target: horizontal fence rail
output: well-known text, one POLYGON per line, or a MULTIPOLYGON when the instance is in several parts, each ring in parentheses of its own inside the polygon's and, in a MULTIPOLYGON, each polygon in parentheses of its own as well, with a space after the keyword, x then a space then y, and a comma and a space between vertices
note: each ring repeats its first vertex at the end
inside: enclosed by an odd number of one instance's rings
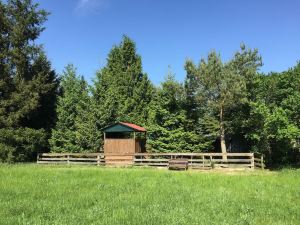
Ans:
POLYGON ((47 164, 51 163, 60 164, 75 164, 104 165, 105 163, 104 154, 102 153, 41 153, 37 155, 37 163, 42 164, 47 164))
POLYGON ((227 159, 223 159, 224 154, 220 153, 136 153, 134 160, 134 165, 139 166, 155 166, 159 167, 168 166, 170 160, 175 159, 187 159, 189 168, 200 169, 228 168, 232 168, 243 169, 249 168, 250 169, 259 168, 264 169, 263 159, 262 157, 258 160, 255 161, 254 153, 226 153, 227 159))
POLYGON ((224 168, 247 169, 264 169, 265 167, 263 156, 252 153, 226 153, 227 159, 224 159, 222 153, 146 153, 124 154, 112 154, 106 155, 102 153, 40 153, 37 157, 37 163, 42 164, 81 164, 104 165, 111 165, 124 164, 126 161, 126 165, 141 166, 168 167, 171 160, 178 159, 184 159, 188 161, 188 167, 194 169, 213 169, 224 168), (117 160, 117 164, 114 160, 117 160))
POLYGON ((254 164, 255 168, 264 169, 265 169, 265 165, 264 161, 263 156, 259 155, 255 155, 254 162, 254 164))

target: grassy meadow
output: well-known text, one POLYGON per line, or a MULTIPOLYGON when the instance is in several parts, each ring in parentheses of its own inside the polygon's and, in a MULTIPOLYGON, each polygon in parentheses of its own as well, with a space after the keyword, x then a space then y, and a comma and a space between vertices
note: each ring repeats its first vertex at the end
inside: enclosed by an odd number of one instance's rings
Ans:
POLYGON ((50 166, 30 164, 20 164, 18 165, 0 165, 0 224, 60 224, 109 224, 114 225, 121 224, 136 225, 153 224, 214 224, 218 225, 225 224, 231 225, 236 224, 300 224, 300 170, 285 170, 277 172, 257 171, 223 173, 219 172, 198 172, 194 171, 180 172, 146 168, 106 168, 87 166, 50 166))

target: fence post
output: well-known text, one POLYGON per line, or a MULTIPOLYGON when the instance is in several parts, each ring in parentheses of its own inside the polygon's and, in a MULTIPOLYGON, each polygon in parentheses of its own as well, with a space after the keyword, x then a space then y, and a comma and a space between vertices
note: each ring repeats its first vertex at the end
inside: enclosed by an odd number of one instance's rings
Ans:
POLYGON ((263 155, 261 155, 261 169, 264 170, 264 164, 263 155))
POLYGON ((98 154, 97 157, 97 166, 101 165, 100 164, 100 154, 98 154))
POLYGON ((203 154, 202 156, 202 163, 203 169, 205 166, 205 158, 203 154))
POLYGON ((39 160, 39 154, 41 153, 37 153, 37 164, 39 160))
POLYGON ((255 166, 254 157, 254 153, 252 153, 251 156, 251 169, 253 169, 254 171, 255 166))
POLYGON ((70 155, 68 153, 67 158, 67 164, 71 163, 70 162, 69 159, 70 159, 70 155))

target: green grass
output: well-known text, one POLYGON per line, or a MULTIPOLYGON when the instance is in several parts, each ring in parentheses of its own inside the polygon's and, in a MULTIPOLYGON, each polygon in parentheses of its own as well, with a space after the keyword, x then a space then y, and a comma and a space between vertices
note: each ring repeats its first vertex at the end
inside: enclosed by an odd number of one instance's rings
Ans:
POLYGON ((218 225, 225 224, 268 224, 272 225, 281 224, 300 224, 300 170, 285 170, 278 172, 243 172, 235 173, 197 172, 192 171, 181 172, 153 169, 131 168, 125 169, 71 166, 21 165, 0 165, 0 224, 100 224, 136 224, 140 225, 149 224, 214 224, 218 225))

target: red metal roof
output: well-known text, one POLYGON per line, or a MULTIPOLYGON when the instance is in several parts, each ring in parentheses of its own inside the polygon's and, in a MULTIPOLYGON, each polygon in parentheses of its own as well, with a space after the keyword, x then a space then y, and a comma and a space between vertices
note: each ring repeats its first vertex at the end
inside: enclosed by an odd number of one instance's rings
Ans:
POLYGON ((135 124, 128 123, 122 122, 119 123, 122 124, 135 130, 142 132, 146 132, 146 129, 142 127, 135 124))

